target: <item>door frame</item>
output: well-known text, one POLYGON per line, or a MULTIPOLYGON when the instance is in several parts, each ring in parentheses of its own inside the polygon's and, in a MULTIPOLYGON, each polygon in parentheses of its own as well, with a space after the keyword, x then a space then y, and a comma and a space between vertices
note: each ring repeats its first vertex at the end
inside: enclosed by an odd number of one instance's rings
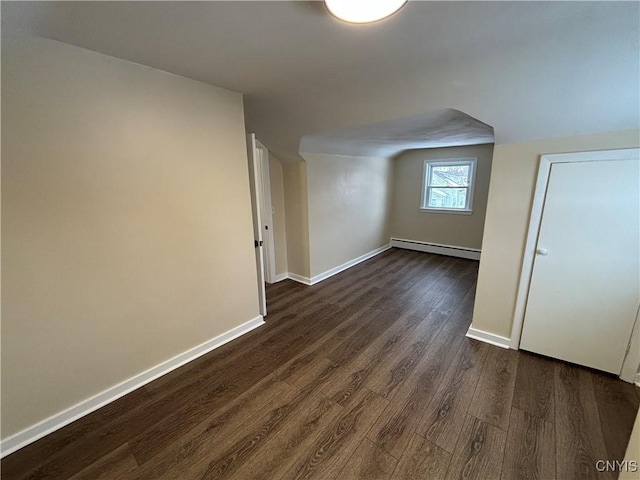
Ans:
MULTIPOLYGON (((535 186, 528 231, 526 239, 514 313, 510 344, 511 349, 519 349, 534 263, 535 254, 550 175, 552 165, 558 163, 590 162, 599 161, 630 160, 640 161, 640 149, 634 148, 632 149, 623 149, 596 151, 542 155, 540 159, 537 180, 535 186)), ((637 372, 640 364, 640 348, 630 348, 624 361, 622 369, 623 373, 629 371, 637 372)), ((638 334, 632 336, 632 342, 637 340, 638 334)), ((622 378, 627 381, 633 381, 636 379, 622 378)), ((636 326, 635 331, 640 327, 636 326)))
POLYGON ((273 230, 273 207, 271 195, 269 150, 256 138, 255 141, 256 149, 261 150, 262 153, 258 161, 260 172, 260 176, 258 180, 260 183, 261 197, 259 200, 259 208, 261 209, 262 231, 262 235, 264 243, 264 269, 265 281, 268 283, 274 283, 276 276, 274 235, 273 230))
POLYGON ((256 284, 258 292, 258 300, 259 312, 263 317, 267 315, 266 304, 266 288, 264 274, 264 258, 262 234, 259 199, 259 187, 258 183, 260 176, 259 162, 255 152, 257 151, 255 134, 250 134, 246 135, 249 188, 251 204, 251 209, 254 243, 254 250, 256 266, 256 284))

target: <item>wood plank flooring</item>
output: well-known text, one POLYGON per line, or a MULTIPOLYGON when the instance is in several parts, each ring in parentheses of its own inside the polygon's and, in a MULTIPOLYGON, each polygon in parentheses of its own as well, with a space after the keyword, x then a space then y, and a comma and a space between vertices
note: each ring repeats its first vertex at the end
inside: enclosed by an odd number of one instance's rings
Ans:
POLYGON ((464 337, 472 316, 478 262, 403 250, 393 249, 309 288, 288 280, 267 287, 268 314, 265 325, 1 460, 2 480, 43 479, 181 479, 342 479, 559 479, 616 478, 616 474, 596 472, 595 463, 598 459, 622 460, 640 401, 637 388, 611 376, 531 354, 501 349, 464 337))

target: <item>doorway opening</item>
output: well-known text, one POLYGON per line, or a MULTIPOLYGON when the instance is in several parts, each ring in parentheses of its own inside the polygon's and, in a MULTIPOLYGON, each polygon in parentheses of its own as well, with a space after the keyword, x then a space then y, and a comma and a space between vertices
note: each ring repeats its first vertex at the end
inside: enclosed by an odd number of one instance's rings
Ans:
POLYGON ((269 150, 255 138, 255 134, 248 134, 247 139, 248 158, 254 232, 254 246, 256 254, 256 265, 258 276, 258 289, 260 312, 263 316, 267 316, 265 283, 273 283, 276 277, 275 254, 273 227, 273 209, 271 196, 269 160, 269 150))

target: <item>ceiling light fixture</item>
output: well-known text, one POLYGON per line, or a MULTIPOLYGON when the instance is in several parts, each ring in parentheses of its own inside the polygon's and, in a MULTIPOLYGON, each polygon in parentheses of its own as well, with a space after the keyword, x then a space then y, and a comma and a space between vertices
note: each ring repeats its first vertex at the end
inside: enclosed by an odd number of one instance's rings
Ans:
POLYGON ((396 12, 407 3, 407 0, 325 0, 326 7, 332 15, 341 20, 347 22, 360 24, 376 22, 390 16, 396 12))

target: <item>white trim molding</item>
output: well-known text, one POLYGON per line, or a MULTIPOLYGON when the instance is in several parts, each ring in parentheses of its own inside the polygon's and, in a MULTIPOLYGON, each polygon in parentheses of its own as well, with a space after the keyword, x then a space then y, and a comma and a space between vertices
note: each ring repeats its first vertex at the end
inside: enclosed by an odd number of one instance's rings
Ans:
POLYGON ((207 341, 128 379, 44 420, 1 441, 0 446, 0 459, 49 434, 83 417, 164 375, 235 339, 265 323, 261 315, 207 341))
POLYGON ((621 380, 631 383, 634 383, 639 386, 640 378, 640 307, 636 315, 636 317, 630 340, 627 348, 627 352, 624 359, 620 375, 621 380))
MULTIPOLYGON (((465 157, 465 158, 434 160, 428 159, 424 161, 423 168, 423 175, 422 198, 420 208, 421 211, 443 213, 472 214, 477 161, 477 157, 465 157), (428 205, 429 201, 429 191, 433 188, 441 188, 435 185, 430 185, 433 169, 434 167, 443 166, 458 166, 461 165, 467 165, 470 169, 468 177, 468 186, 460 186, 466 189, 466 199, 465 208, 461 209, 441 207, 431 207, 428 205)), ((446 188, 455 188, 453 187, 443 187, 446 188)))
POLYGON ((367 260, 391 248, 392 245, 387 244, 338 266, 320 274, 310 278, 289 272, 288 274, 288 278, 295 281, 309 286, 314 285, 349 268, 367 260))
POLYGON ((286 272, 275 275, 273 278, 273 282, 271 283, 277 283, 287 279, 289 277, 287 272, 286 272))
POLYGON ((456 257, 474 260, 480 260, 481 250, 477 249, 432 243, 415 240, 396 238, 391 238, 391 246, 393 247, 418 251, 436 254, 456 257))
POLYGON ((293 273, 289 272, 287 275, 287 279, 288 278, 299 283, 310 286, 311 284, 311 280, 307 277, 303 276, 293 273))
POLYGON ((322 273, 311 278, 310 283, 312 286, 349 268, 365 261, 390 249, 392 245, 388 244, 385 245, 336 267, 322 273))
POLYGON ((476 329, 470 326, 466 334, 466 337, 474 339, 486 343, 503 348, 509 349, 510 342, 509 338, 493 334, 492 333, 476 329))

